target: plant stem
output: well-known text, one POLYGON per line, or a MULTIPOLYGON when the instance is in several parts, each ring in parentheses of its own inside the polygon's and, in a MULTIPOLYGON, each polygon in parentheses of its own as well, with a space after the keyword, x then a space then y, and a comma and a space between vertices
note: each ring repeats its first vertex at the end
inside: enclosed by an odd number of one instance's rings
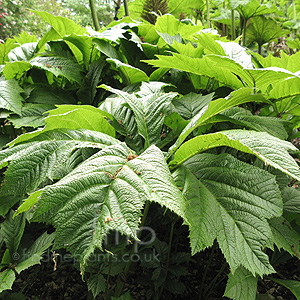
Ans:
POLYGON ((127 0, 123 0, 125 12, 125 16, 129 16, 129 11, 128 4, 127 0))
POLYGON ((100 30, 100 27, 97 15, 95 3, 95 0, 89 0, 89 3, 92 17, 94 26, 97 32, 98 31, 100 30))
POLYGON ((247 22, 249 20, 244 19, 243 22, 243 45, 245 48, 246 44, 246 36, 247 22))
POLYGON ((200 299, 203 295, 202 290, 203 292, 203 290, 206 277, 211 265, 212 259, 214 255, 216 248, 216 243, 214 243, 214 244, 211 251, 209 258, 204 271, 200 286, 200 297, 201 295, 200 299))
POLYGON ((166 279, 168 272, 170 261, 171 251, 172 247, 172 243, 174 232, 174 226, 176 222, 177 221, 173 221, 171 225, 171 228, 169 236, 168 252, 167 256, 166 267, 165 265, 166 272, 166 276, 164 281, 162 285, 160 290, 158 299, 160 299, 163 292, 164 287, 166 280, 166 279))
MULTIPOLYGON (((124 270, 124 274, 123 272, 124 277, 118 276, 115 295, 116 297, 120 297, 124 287, 126 280, 126 278, 130 269, 132 261, 130 259, 135 250, 135 249, 134 245, 131 249, 129 259, 124 270)), ((146 220, 150 205, 150 203, 148 200, 145 205, 145 206, 141 223, 141 226, 142 228, 146 220)), ((138 235, 139 238, 140 234, 140 232, 138 235)))
POLYGON ((258 44, 258 54, 260 54, 261 56, 262 52, 262 45, 260 44, 258 44))
POLYGON ((235 40, 235 12, 234 10, 235 9, 231 10, 231 40, 235 40))
POLYGON ((209 0, 206 0, 207 12, 207 22, 209 29, 211 27, 210 16, 210 4, 209 0))

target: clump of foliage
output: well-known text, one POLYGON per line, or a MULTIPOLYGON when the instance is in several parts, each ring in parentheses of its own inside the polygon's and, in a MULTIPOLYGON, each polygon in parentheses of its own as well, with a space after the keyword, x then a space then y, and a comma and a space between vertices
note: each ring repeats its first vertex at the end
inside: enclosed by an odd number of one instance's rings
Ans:
MULTIPOLYGON (((12 287, 16 275, 39 262, 42 254, 53 242, 52 249, 57 251, 67 250, 78 259, 81 271, 94 297, 101 294, 106 300, 121 296, 126 278, 133 263, 145 271, 149 299, 161 299, 170 293, 182 294, 185 287, 179 279, 188 274, 187 266, 192 256, 218 244, 226 262, 220 269, 220 273, 229 269, 228 280, 224 296, 233 299, 256 300, 257 280, 276 272, 269 253, 279 255, 283 252, 294 258, 300 255, 299 219, 300 191, 292 186, 300 180, 300 171, 298 163, 299 150, 291 143, 292 138, 297 137, 300 119, 299 104, 299 53, 289 56, 282 54, 284 60, 270 56, 265 58, 217 35, 203 32, 203 27, 179 21, 172 15, 159 16, 155 24, 135 21, 127 17, 118 22, 114 22, 101 32, 90 32, 66 18, 56 17, 44 12, 35 12, 52 26, 42 39, 23 34, 0 45, 1 64, 0 99, 2 135, 1 139, 0 166, 4 172, 1 180, 0 211, 5 220, 1 225, 1 238, 6 248, 1 262, 0 289, 4 293, 12 287), (145 247, 140 244, 128 245, 127 240, 147 240, 138 230, 146 224, 154 228, 157 218, 170 228, 166 241, 160 236, 145 247), (24 252, 23 232, 35 222, 48 224, 56 228, 54 233, 44 233, 24 252), (190 252, 183 252, 174 247, 175 225, 189 229, 190 252), (140 260, 135 262, 114 259, 139 252, 140 260), (159 255, 159 261, 147 261, 142 257, 152 250, 159 255), (117 244, 111 241, 115 230, 122 235, 117 244), (91 256, 104 252, 100 260, 92 261, 91 256), (114 285, 110 284, 115 275, 114 285)), ((299 283, 267 277, 289 288, 298 298, 299 283)), ((213 284, 200 295, 206 300, 215 288, 213 284)), ((119 299, 132 299, 129 292, 119 299)))

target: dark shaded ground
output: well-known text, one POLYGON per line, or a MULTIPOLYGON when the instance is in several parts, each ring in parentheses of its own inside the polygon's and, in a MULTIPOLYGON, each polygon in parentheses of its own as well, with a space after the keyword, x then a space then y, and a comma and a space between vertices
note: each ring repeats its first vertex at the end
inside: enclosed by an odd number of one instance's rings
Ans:
MULTIPOLYGON (((86 284, 82 281, 80 273, 71 262, 58 262, 56 271, 53 270, 54 264, 51 258, 50 260, 23 272, 19 278, 15 281, 13 288, 13 292, 26 294, 26 299, 45 300, 50 300, 93 299, 88 292, 86 284)), ((226 283, 226 273, 229 271, 219 250, 216 248, 211 264, 209 269, 205 269, 211 252, 211 248, 193 257, 190 263, 189 268, 191 275, 182 277, 181 280, 186 286, 186 291, 181 295, 175 296, 171 294, 163 294, 162 299, 170 299, 174 300, 185 299, 207 299, 211 300, 224 299, 223 295, 226 283), (222 266, 225 271, 220 275, 209 290, 209 286, 222 266), (206 296, 201 296, 201 282, 204 291, 207 289, 206 296), (206 271, 206 276, 202 283, 202 276, 206 271)), ((259 280, 258 289, 262 300, 292 300, 296 299, 287 289, 267 279, 259 280)), ((276 269, 278 273, 274 276, 279 278, 286 279, 300 280, 300 260, 293 258, 286 262, 277 266, 276 269)), ((136 269, 135 273, 131 273, 125 288, 130 289, 133 297, 137 300, 141 300, 145 299, 146 290, 144 286, 137 283, 138 274, 140 270, 136 269)), ((2 299, 9 299, 10 292, 2 299)), ((115 283, 113 279, 111 283, 112 288, 115 283)))

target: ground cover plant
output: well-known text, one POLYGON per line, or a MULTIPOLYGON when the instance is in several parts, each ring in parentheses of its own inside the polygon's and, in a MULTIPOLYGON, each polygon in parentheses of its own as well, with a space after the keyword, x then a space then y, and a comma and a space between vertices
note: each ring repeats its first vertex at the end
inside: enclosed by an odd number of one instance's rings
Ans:
POLYGON ((44 253, 50 247, 55 262, 55 253, 72 254, 78 265, 78 270, 87 284, 91 295, 103 299, 133 299, 132 292, 123 288, 132 274, 139 274, 146 291, 146 299, 174 299, 172 293, 181 297, 188 286, 184 280, 189 274, 188 264, 192 263, 203 270, 197 297, 207 299, 214 295, 218 277, 228 275, 224 296, 231 299, 262 299, 256 285, 263 279, 271 280, 286 287, 296 298, 300 298, 299 281, 276 277, 276 263, 299 257, 299 216, 300 194, 297 184, 300 180, 299 151, 291 141, 299 136, 299 54, 264 57, 220 36, 204 30, 203 26, 179 21, 172 15, 158 16, 155 24, 126 18, 112 23, 102 31, 88 30, 65 18, 53 16, 45 12, 34 12, 51 25, 49 32, 39 40, 25 33, 0 45, 1 77, 0 85, 1 139, 0 165, 2 170, 0 200, 2 257, 0 279, 1 296, 9 297, 14 281, 27 269, 39 263, 44 253), (217 251, 224 258, 212 283, 204 281, 217 251), (192 258, 212 248, 206 268, 192 258), (182 246, 180 241, 187 230, 187 242, 182 246), (159 227, 167 227, 166 234, 161 234, 159 227))

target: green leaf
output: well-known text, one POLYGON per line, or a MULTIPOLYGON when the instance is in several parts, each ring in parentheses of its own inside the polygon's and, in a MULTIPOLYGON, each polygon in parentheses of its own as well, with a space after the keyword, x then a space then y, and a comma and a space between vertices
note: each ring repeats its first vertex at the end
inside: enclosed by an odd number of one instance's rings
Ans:
MULTIPOLYGON (((200 193, 200 197, 191 204, 190 208, 190 214, 198 214, 198 218, 194 217, 188 220, 191 225, 190 230, 200 228, 207 227, 205 232, 212 232, 214 237, 209 237, 210 241, 215 237, 233 273, 241 264, 254 275, 271 274, 274 270, 269 262, 268 256, 262 250, 263 247, 272 246, 272 233, 267 221, 268 219, 282 215, 282 202, 281 195, 274 176, 261 169, 240 161, 226 153, 221 155, 205 154, 197 155, 184 164, 199 179, 200 193), (205 212, 199 212, 199 207, 205 207, 205 212)), ((198 251, 208 246, 202 236, 202 232, 198 230, 198 238, 196 246, 192 251, 198 251)))
POLYGON ((61 36, 59 37, 63 37, 67 35, 76 34, 83 35, 87 33, 86 29, 83 28, 70 19, 64 17, 58 16, 54 16, 50 13, 33 10, 33 12, 39 16, 44 20, 51 25, 54 30, 61 36))
POLYGON ((87 282, 89 292, 91 290, 94 298, 102 292, 105 291, 106 283, 106 281, 103 275, 101 274, 94 274, 90 276, 87 282))
POLYGON ((300 171, 298 166, 294 159, 289 154, 289 152, 295 152, 299 150, 290 143, 286 141, 283 141, 264 132, 259 132, 243 130, 229 130, 220 132, 198 136, 186 142, 179 148, 175 154, 174 159, 170 164, 172 167, 180 165, 187 160, 196 154, 215 147, 224 146, 228 146, 247 153, 255 155, 266 164, 271 166, 300 181, 300 171))
POLYGON ((11 161, 5 174, 7 181, 3 184, 2 193, 12 195, 22 195, 28 192, 35 190, 44 180, 49 179, 51 180, 62 177, 69 172, 80 162, 85 158, 81 156, 81 148, 101 149, 109 145, 120 143, 119 141, 110 136, 99 132, 87 130, 76 130, 60 129, 45 132, 24 143, 0 152, 0 159, 2 162, 11 161))
POLYGON ((204 107, 198 114, 193 117, 189 123, 185 128, 175 143, 170 149, 172 154, 183 142, 188 136, 194 130, 200 126, 208 120, 214 116, 230 108, 244 103, 251 102, 261 102, 265 101, 264 97, 258 94, 254 94, 253 89, 249 88, 243 88, 233 92, 228 97, 224 98, 220 98, 210 102, 208 107, 204 107))
MULTIPOLYGON (((153 144, 157 144, 160 140, 161 130, 164 120, 166 112, 170 105, 171 101, 177 94, 172 92, 168 93, 163 93, 156 90, 150 93, 147 93, 147 95, 131 94, 115 89, 105 85, 100 86, 118 95, 130 108, 133 111, 138 129, 138 133, 144 138, 145 144, 145 149, 153 144)), ((143 87, 149 87, 150 92, 152 84, 143 83, 143 87)), ((155 82, 154 85, 155 88, 155 82)))
POLYGON ((26 133, 18 137, 9 144, 10 146, 15 145, 20 143, 31 139, 41 134, 42 133, 57 129, 65 128, 68 129, 81 129, 83 128, 89 130, 102 132, 111 136, 115 136, 115 131, 113 127, 107 122, 106 118, 112 118, 109 114, 91 106, 75 105, 57 105, 57 108, 48 112, 48 117, 45 118, 45 127, 36 131, 26 133))
POLYGON ((13 219, 14 212, 15 211, 11 210, 7 218, 1 225, 1 234, 5 242, 6 246, 9 250, 12 256, 13 254, 17 252, 25 227, 25 221, 26 223, 25 215, 21 215, 14 218, 13 219))
POLYGON ((112 300, 135 300, 131 297, 130 292, 131 291, 127 291, 126 293, 119 297, 112 297, 112 300))
POLYGON ((232 299, 240 299, 255 300, 256 298, 257 286, 258 276, 254 277, 249 271, 242 267, 240 267, 233 273, 235 274, 231 273, 228 276, 228 280, 225 291, 224 296, 229 298, 232 299))
POLYGON ((15 48, 9 52, 8 57, 11 63, 12 62, 20 61, 24 61, 28 62, 31 58, 32 59, 36 53, 37 46, 37 42, 34 42, 30 43, 26 43, 20 46, 15 48))
POLYGON ((190 93, 189 93, 180 98, 176 98, 172 103, 175 107, 176 112, 180 114, 184 119, 190 119, 192 118, 199 113, 201 109, 209 104, 213 98, 214 94, 215 93, 211 93, 207 95, 203 96, 202 94, 190 93))
POLYGON ((19 86, 17 81, 13 79, 8 80, 0 81, 0 108, 3 108, 11 111, 19 115, 21 115, 21 110, 23 99, 21 95, 23 91, 23 89, 19 86))
POLYGON ((191 225, 189 228, 190 232, 189 236, 192 255, 205 249, 212 246, 216 236, 214 222, 216 222, 209 217, 215 213, 213 213, 215 208, 214 202, 210 200, 213 196, 208 189, 205 188, 186 166, 179 166, 172 174, 177 186, 181 190, 187 201, 185 214, 191 225), (201 232, 201 235, 198 233, 201 232))
POLYGON ((286 220, 282 217, 278 217, 280 218, 274 218, 269 220, 269 222, 274 238, 274 242, 278 249, 283 249, 289 253, 294 256, 299 256, 300 248, 300 236, 290 225, 287 220, 286 220))
POLYGON ((13 39, 7 38, 9 39, 6 39, 5 43, 0 43, 0 65, 4 65, 8 60, 8 53, 13 49, 18 46, 13 39))
POLYGON ((38 56, 40 57, 36 57, 30 61, 31 65, 42 69, 51 72, 53 75, 58 76, 62 76, 66 78, 71 81, 74 81, 78 83, 81 83, 83 77, 81 73, 82 73, 83 70, 81 66, 72 59, 64 57, 55 57, 57 56, 50 57, 46 57, 38 56))
POLYGON ((12 269, 6 269, 6 270, 0 273, 0 292, 3 292, 1 291, 12 289, 12 286, 16 278, 15 273, 12 269))
POLYGON ((170 56, 157 55, 158 60, 145 60, 147 63, 156 67, 165 68, 172 68, 195 74, 199 75, 203 75, 208 77, 213 78, 223 84, 234 89, 238 89, 243 87, 243 83, 235 74, 239 75, 243 79, 247 79, 247 74, 242 70, 242 66, 235 62, 229 58, 215 55, 207 55, 202 58, 197 58, 189 57, 181 54, 174 53, 170 56))
POLYGON ((284 210, 285 212, 296 213, 300 214, 300 191, 297 189, 290 187, 285 187, 282 191, 282 196, 284 203, 284 210))
POLYGON ((247 110, 240 107, 234 107, 229 109, 221 114, 229 117, 228 121, 232 120, 233 124, 235 119, 240 124, 249 128, 258 131, 264 131, 274 136, 284 140, 288 138, 287 132, 284 126, 285 121, 279 118, 266 117, 254 115, 247 110))
POLYGON ((18 79, 22 77, 24 73, 31 69, 31 67, 32 67, 30 63, 25 61, 17 61, 13 62, 10 62, 6 63, 4 69, 3 68, 3 73, 5 77, 6 81, 7 80, 15 78, 18 79))
POLYGON ((39 190, 33 193, 26 199, 24 201, 18 208, 15 214, 14 213, 14 217, 26 211, 27 211, 33 207, 37 203, 42 192, 42 190, 39 190))
POLYGON ((285 287, 291 291, 295 296, 297 300, 300 300, 300 283, 299 281, 291 280, 286 280, 275 278, 269 277, 267 278, 285 287))
POLYGON ((10 208, 14 205, 19 201, 23 199, 21 197, 5 196, 0 196, 0 215, 4 217, 8 212, 10 208))
POLYGON ((108 62, 112 64, 119 70, 121 78, 122 78, 122 82, 124 85, 128 85, 143 82, 143 81, 148 82, 149 78, 146 73, 139 69, 127 64, 123 63, 120 61, 116 59, 107 59, 108 62))
POLYGON ((114 229, 124 234, 137 238, 136 232, 139 226, 139 218, 145 201, 154 201, 176 213, 185 219, 184 212, 185 200, 175 184, 167 166, 162 152, 156 147, 152 146, 136 158, 123 143, 105 148, 81 164, 69 174, 55 184, 44 188, 35 210, 34 220, 45 221, 53 224, 56 228, 55 248, 65 247, 75 255, 80 256, 83 267, 96 248, 102 249, 102 242, 104 237, 110 230, 114 229))
POLYGON ((49 110, 56 108, 52 105, 42 104, 37 104, 27 103, 22 107, 22 111, 21 116, 11 115, 7 118, 13 124, 15 128, 28 127, 33 127, 35 128, 40 127, 45 125, 45 121, 44 120, 46 116, 44 113, 49 110))
POLYGON ((88 73, 86 75, 84 79, 84 83, 81 87, 77 93, 77 95, 82 104, 93 104, 97 91, 97 87, 99 84, 101 76, 103 76, 103 69, 105 65, 105 61, 102 59, 100 59, 95 61, 89 65, 88 73))
POLYGON ((276 39, 277 38, 282 37, 286 35, 286 33, 277 22, 270 18, 267 18, 263 16, 258 16, 256 17, 251 19, 251 22, 247 29, 247 39, 249 44, 253 42, 255 42, 259 44, 257 45, 262 45, 266 43, 270 42, 276 39))
POLYGON ((25 31, 22 31, 18 36, 14 36, 14 40, 19 44, 21 45, 26 43, 37 42, 37 37, 35 35, 31 35, 25 31))
POLYGON ((20 273, 21 272, 26 269, 34 265, 39 264, 40 264, 40 260, 42 259, 42 254, 51 246, 55 236, 55 233, 49 234, 48 235, 46 231, 45 233, 41 235, 23 255, 20 260, 15 268, 16 272, 20 273))

